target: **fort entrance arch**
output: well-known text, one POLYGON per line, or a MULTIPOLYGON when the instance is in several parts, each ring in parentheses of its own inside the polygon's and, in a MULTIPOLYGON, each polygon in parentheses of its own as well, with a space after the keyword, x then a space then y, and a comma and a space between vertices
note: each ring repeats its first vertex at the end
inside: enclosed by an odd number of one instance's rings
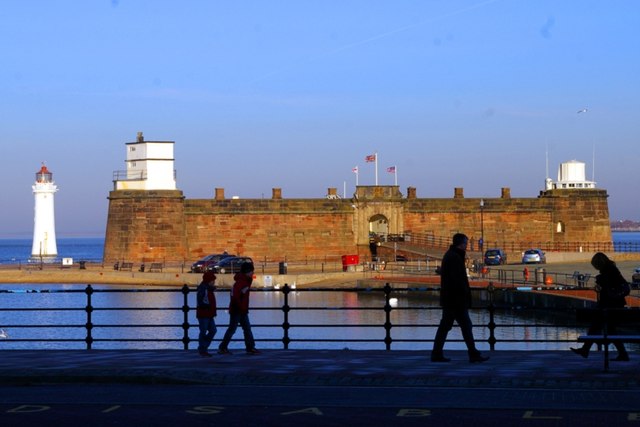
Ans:
POLYGON ((376 214, 369 219, 369 233, 374 234, 380 236, 385 236, 389 234, 389 221, 384 215, 380 214, 376 214))

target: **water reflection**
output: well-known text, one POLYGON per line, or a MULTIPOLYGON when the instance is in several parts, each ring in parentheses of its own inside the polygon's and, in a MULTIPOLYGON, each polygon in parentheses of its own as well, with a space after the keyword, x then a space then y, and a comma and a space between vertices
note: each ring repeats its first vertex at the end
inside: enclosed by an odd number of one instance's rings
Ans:
MULTIPOLYGON (((290 349, 384 349, 385 297, 381 291, 355 292, 308 292, 294 291, 289 294, 290 349), (337 338, 344 342, 329 342, 337 338)), ((85 308, 87 301, 83 285, 41 285, 29 292, 21 285, 0 285, 0 327, 8 332, 11 339, 24 339, 28 342, 0 341, 0 349, 84 349, 86 315, 85 308), (44 311, 6 311, 12 308, 40 308, 44 311), (43 339, 78 340, 57 342, 37 342, 43 339), (64 293, 60 290, 74 290, 64 293)), ((146 288, 144 292, 95 292, 92 296, 93 338, 97 340, 93 345, 93 349, 182 349, 184 313, 182 309, 184 297, 178 288, 169 293, 146 288), (138 339, 163 340, 151 342, 115 341, 117 339, 134 340, 138 339)), ((537 350, 567 349, 585 327, 573 325, 573 315, 556 311, 507 309, 496 312, 496 349, 537 350)), ((392 349, 429 350, 441 315, 436 294, 427 292, 396 292, 397 306, 390 312, 392 349)), ((285 300, 282 292, 252 292, 250 316, 258 346, 264 349, 282 348, 284 314, 281 308, 285 300)), ((479 350, 488 350, 488 314, 486 310, 473 310, 471 314, 479 350)), ((228 322, 228 291, 216 293, 219 310, 216 322, 220 328, 214 344, 221 338, 228 322)), ((195 291, 188 295, 191 349, 196 347, 198 330, 194 311, 195 291)), ((459 329, 454 326, 445 349, 465 349, 459 329)), ((242 337, 240 333, 230 347, 242 348, 242 337)), ((130 287, 99 286, 94 289, 134 289, 130 287)))

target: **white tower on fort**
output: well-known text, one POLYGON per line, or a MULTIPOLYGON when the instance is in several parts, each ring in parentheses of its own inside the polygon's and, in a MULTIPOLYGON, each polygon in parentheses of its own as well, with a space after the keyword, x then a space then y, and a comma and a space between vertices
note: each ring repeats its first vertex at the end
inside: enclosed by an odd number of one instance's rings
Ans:
POLYGON ((32 187, 35 198, 34 219, 34 231, 31 257, 44 257, 49 258, 57 256, 57 250, 55 230, 54 201, 54 194, 59 190, 52 179, 52 173, 48 171, 47 167, 43 164, 40 170, 36 174, 36 179, 35 183, 32 187))
POLYGON ((138 132, 136 142, 126 143, 126 171, 114 171, 114 190, 176 190, 176 183, 174 167, 174 141, 145 141, 142 132, 138 132))
POLYGON ((560 164, 558 171, 558 180, 554 182, 547 178, 545 185, 546 189, 592 189, 596 188, 596 183, 593 181, 588 181, 586 178, 586 172, 585 163, 577 160, 571 160, 560 164))

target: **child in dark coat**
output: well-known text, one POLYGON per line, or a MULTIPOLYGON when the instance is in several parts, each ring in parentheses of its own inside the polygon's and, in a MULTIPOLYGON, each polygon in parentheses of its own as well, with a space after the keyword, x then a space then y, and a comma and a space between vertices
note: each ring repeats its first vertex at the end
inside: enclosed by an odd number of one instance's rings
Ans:
POLYGON ((196 314, 199 324, 198 352, 201 357, 212 357, 208 350, 217 330, 214 319, 217 314, 216 301, 214 292, 216 288, 215 285, 216 275, 212 272, 204 272, 202 281, 197 289, 197 301, 196 314))

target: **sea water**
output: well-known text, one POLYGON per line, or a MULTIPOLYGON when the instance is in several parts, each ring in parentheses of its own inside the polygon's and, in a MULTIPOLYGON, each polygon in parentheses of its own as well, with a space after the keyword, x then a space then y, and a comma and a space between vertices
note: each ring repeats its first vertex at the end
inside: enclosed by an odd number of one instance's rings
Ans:
MULTIPOLYGON (((104 238, 58 238, 57 243, 58 255, 55 259, 71 258, 76 262, 82 260, 92 262, 101 262, 103 257, 104 245, 104 238)), ((0 239, 0 264, 21 264, 28 263, 31 259, 32 239, 0 239)))

